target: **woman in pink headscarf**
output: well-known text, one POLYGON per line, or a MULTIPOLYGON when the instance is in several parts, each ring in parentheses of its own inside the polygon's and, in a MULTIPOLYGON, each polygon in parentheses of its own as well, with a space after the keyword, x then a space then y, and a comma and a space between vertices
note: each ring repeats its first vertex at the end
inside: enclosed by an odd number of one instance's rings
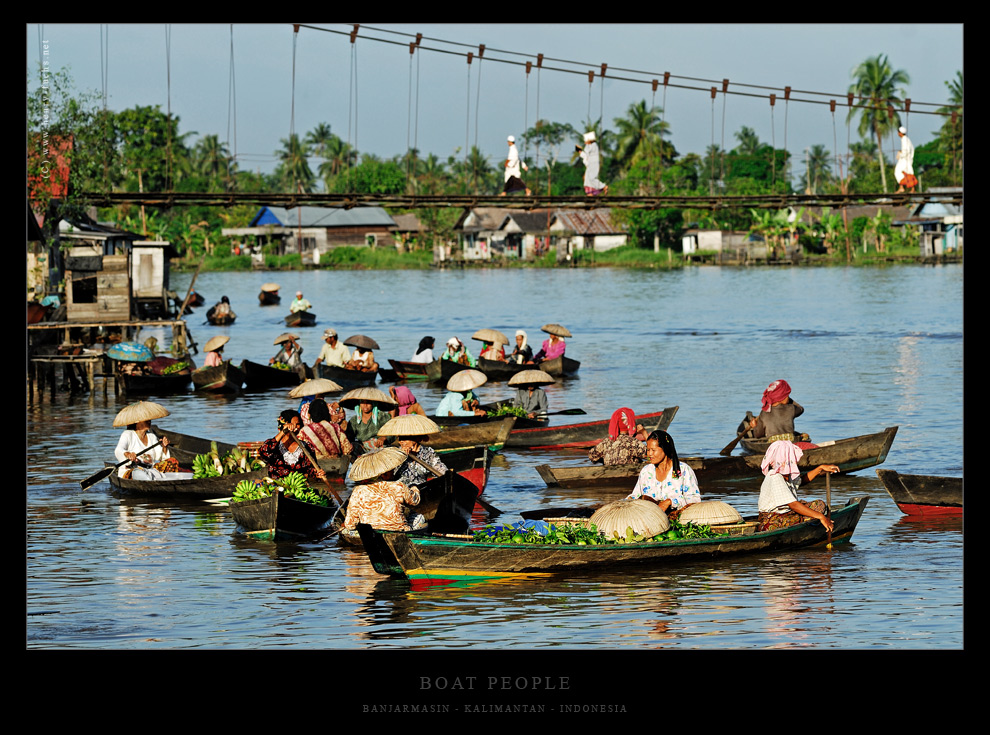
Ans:
MULTIPOLYGON (((754 438, 766 438, 769 442, 778 441, 794 442, 797 437, 794 426, 794 419, 803 414, 804 408, 790 398, 791 388, 785 380, 774 380, 764 392, 761 403, 761 414, 749 423, 754 438)), ((817 446, 807 442, 799 442, 798 446, 805 449, 817 446)))
POLYGON ((601 462, 607 466, 630 464, 639 464, 647 460, 645 443, 646 433, 642 425, 635 423, 635 415, 631 409, 624 407, 614 411, 609 423, 608 436, 589 450, 589 459, 593 462, 601 462))
POLYGON ((398 415, 415 414, 426 416, 424 409, 422 408, 407 386, 390 386, 389 391, 393 399, 398 404, 397 408, 391 411, 393 417, 398 415))
POLYGON ((765 478, 762 484, 758 505, 758 531, 773 530, 790 526, 812 519, 818 519, 829 532, 833 529, 833 522, 827 517, 828 509, 824 501, 816 500, 806 504, 797 498, 797 488, 804 482, 809 483, 823 473, 839 472, 837 465, 824 464, 811 469, 803 477, 799 468, 799 461, 803 455, 802 450, 791 441, 774 441, 767 450, 761 465, 765 478))

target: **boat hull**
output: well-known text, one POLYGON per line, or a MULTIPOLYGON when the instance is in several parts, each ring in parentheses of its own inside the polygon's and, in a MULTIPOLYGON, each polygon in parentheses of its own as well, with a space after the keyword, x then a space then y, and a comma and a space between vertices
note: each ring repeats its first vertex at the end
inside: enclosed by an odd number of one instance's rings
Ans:
POLYGON ((277 492, 266 498, 230 503, 229 507, 239 531, 252 537, 267 540, 285 540, 302 539, 318 537, 331 531, 333 519, 338 507, 333 501, 326 507, 299 501, 277 492))
POLYGON ((945 516, 961 516, 963 512, 963 478, 903 474, 890 470, 878 469, 877 474, 889 495, 903 513, 910 516, 938 517, 945 516))
POLYGON ((187 391, 191 382, 191 375, 189 370, 183 372, 164 375, 130 375, 121 373, 116 376, 123 392, 130 395, 161 395, 182 393, 187 391))
POLYGON ((322 363, 315 368, 319 377, 331 380, 346 389, 365 386, 372 385, 376 382, 377 372, 353 370, 333 365, 327 365, 322 363))
POLYGON ((495 454, 485 445, 475 446, 436 451, 440 458, 448 468, 471 482, 477 489, 479 497, 485 488, 490 474, 491 465, 495 454))
POLYGON ((870 498, 854 498, 845 506, 833 510, 831 516, 835 525, 830 540, 824 527, 816 520, 781 529, 738 536, 727 535, 709 539, 681 539, 668 541, 580 546, 539 544, 501 544, 440 537, 419 533, 401 533, 376 530, 362 524, 358 528, 370 561, 378 573, 427 581, 433 584, 571 572, 616 570, 637 567, 661 568, 676 561, 778 551, 847 542, 851 537, 870 498))
POLYGON ((244 375, 244 386, 246 390, 262 390, 277 387, 285 387, 298 385, 302 380, 300 373, 296 370, 287 370, 257 363, 247 360, 243 360, 239 368, 244 375))
MULTIPOLYGON (((534 427, 514 429, 505 443, 505 447, 528 449, 590 448, 608 435, 609 420, 601 420, 567 425, 534 427)), ((676 414, 678 407, 667 407, 660 412, 637 415, 635 421, 643 425, 648 433, 654 430, 666 430, 676 414)))
POLYGON ((492 452, 498 452, 504 447, 511 434, 517 418, 513 416, 503 418, 499 421, 492 421, 471 425, 449 427, 437 434, 431 435, 425 443, 435 450, 442 450, 482 445, 487 446, 492 452))
POLYGON ((301 311, 292 313, 285 317, 285 323, 287 327, 310 327, 316 325, 316 315, 306 311, 301 311))
POLYGON ((240 369, 234 366, 229 361, 214 367, 203 367, 192 372, 191 376, 195 391, 219 393, 239 393, 243 387, 244 376, 240 369))
MULTIPOLYGON (((417 381, 424 381, 429 379, 428 372, 429 363, 422 363, 405 361, 401 361, 389 359, 388 361, 392 368, 391 373, 394 373, 394 380, 417 381)), ((380 370, 380 374, 384 375, 384 371, 380 370)))
POLYGON ((281 299, 278 293, 261 291, 259 294, 259 303, 261 306, 276 305, 280 303, 281 299))

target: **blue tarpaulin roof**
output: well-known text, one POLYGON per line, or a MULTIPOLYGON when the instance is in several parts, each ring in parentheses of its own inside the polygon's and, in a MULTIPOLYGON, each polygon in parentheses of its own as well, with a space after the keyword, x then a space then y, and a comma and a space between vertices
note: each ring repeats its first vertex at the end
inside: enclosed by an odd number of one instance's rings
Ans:
POLYGON ((250 222, 250 226, 260 226, 269 225, 285 227, 330 227, 379 226, 395 227, 395 223, 391 216, 381 207, 330 208, 310 206, 288 209, 280 207, 263 206, 250 222))

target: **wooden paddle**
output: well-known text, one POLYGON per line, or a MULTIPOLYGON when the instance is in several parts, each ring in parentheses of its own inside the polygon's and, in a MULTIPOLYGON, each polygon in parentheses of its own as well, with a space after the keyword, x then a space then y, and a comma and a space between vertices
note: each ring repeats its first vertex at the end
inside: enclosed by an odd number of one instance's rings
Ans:
MULTIPOLYGON (((827 517, 830 521, 831 515, 830 483, 830 472, 826 472, 826 495, 827 517)), ((827 543, 826 548, 831 549, 832 545, 831 538, 832 534, 831 529, 828 529, 827 536, 827 543)))
MULTIPOLYGON (((303 453, 313 466, 319 468, 319 464, 306 447, 303 441, 286 426, 285 429, 295 440, 303 453)), ((339 508, 343 502, 339 495, 328 480, 324 475, 323 480, 332 497, 336 500, 339 508)))
MULTIPOLYGON (((499 515, 503 512, 482 499, 479 493, 479 496, 475 498, 476 502, 492 516, 499 515)), ((424 467, 437 477, 441 477, 444 475, 429 465, 419 458, 406 452, 406 457, 418 463, 424 467)))
MULTIPOLYGON (((105 468, 87 478, 80 482, 81 488, 84 490, 110 476, 114 471, 133 460, 126 459, 125 460, 113 466, 105 468)), ((160 440, 135 454, 138 456, 160 445, 160 440)))
POLYGON ((552 412, 537 413, 533 415, 537 417, 560 415, 586 415, 587 412, 583 409, 577 408, 569 409, 552 412))
POLYGON ((750 430, 749 422, 754 418, 751 412, 747 411, 746 416, 745 424, 743 431, 739 432, 734 440, 733 440, 721 450, 719 454, 722 456, 729 456, 742 437, 750 430))

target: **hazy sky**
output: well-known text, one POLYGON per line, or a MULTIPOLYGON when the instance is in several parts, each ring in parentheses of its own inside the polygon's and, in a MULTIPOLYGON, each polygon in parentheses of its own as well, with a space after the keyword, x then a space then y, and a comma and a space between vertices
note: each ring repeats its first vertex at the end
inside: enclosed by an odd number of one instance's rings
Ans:
MULTIPOLYGON (((191 144, 201 135, 216 134, 236 153, 242 169, 269 171, 276 165, 274 153, 292 130, 303 135, 322 121, 360 150, 388 158, 412 146, 445 159, 476 143, 492 163, 500 163, 508 133, 518 137, 540 117, 581 127, 586 120, 603 117, 607 129, 637 101, 664 108, 676 151, 701 153, 713 143, 730 150, 738 144, 735 135, 743 125, 754 129, 761 140, 791 151, 799 175, 804 149, 816 144, 841 153, 859 138, 843 107, 853 68, 868 57, 882 54, 911 77, 905 93, 913 102, 907 121, 915 146, 930 141, 943 119, 926 113, 947 102, 946 82, 963 68, 963 24, 430 24, 362 24, 356 44, 349 41, 352 24, 313 23, 294 34, 292 24, 28 24, 26 58, 29 72, 38 68, 40 39, 47 41, 51 69, 68 67, 77 88, 106 93, 111 109, 157 104, 176 115, 191 144), (421 48, 411 56, 408 42, 422 32, 421 48), (729 79, 729 91, 743 94, 721 94, 722 79, 729 79), (541 72, 534 67, 539 53, 545 55, 541 72), (671 73, 669 88, 663 89, 663 72, 671 73), (792 87, 790 103, 783 101, 785 86, 792 87), (709 89, 714 84, 720 90, 713 102, 709 89), (607 63, 604 85, 598 72, 607 63), (661 81, 655 95, 650 80, 661 81), (833 116, 828 99, 838 102, 833 116), (527 76, 525 61, 535 62, 527 76), (588 69, 596 74, 589 86, 588 69)), ((561 149, 561 157, 571 154, 572 142, 561 149)))

